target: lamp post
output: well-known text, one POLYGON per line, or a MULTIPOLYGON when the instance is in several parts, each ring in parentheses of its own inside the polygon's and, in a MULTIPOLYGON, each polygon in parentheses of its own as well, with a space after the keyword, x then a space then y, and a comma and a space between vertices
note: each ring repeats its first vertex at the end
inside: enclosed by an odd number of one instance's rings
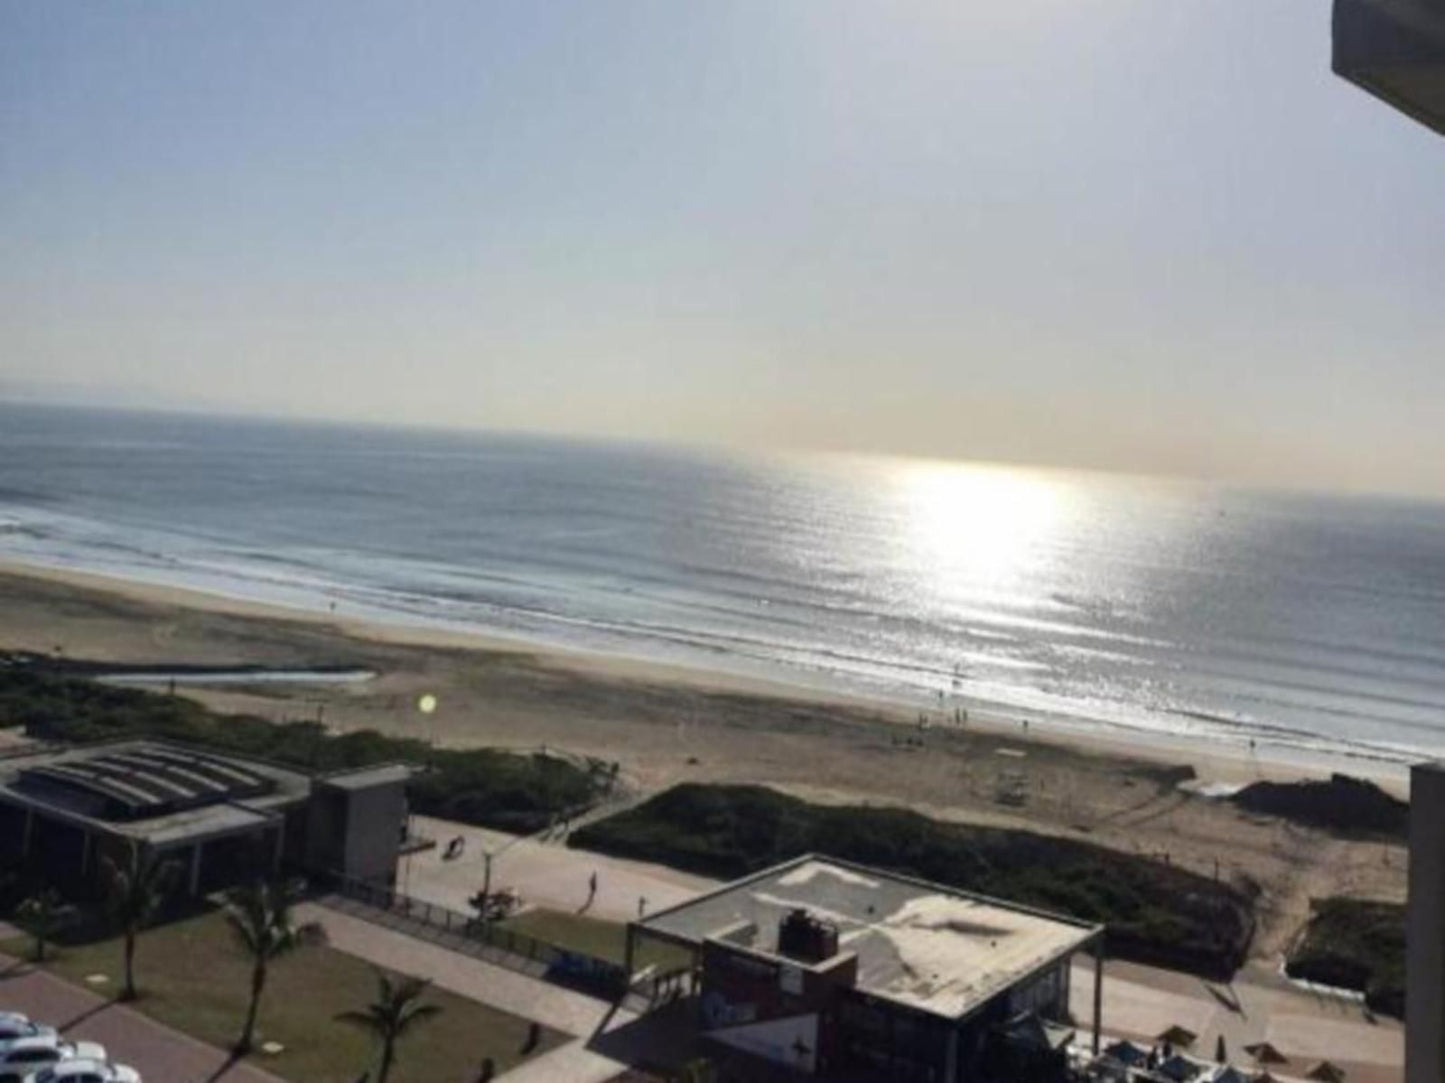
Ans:
POLYGON ((434 752, 434 724, 433 720, 438 704, 438 698, 429 692, 420 696, 417 702, 417 709, 428 723, 426 740, 428 745, 430 760, 434 752))
MULTIPOLYGON (((403 877, 403 896, 409 893, 410 872, 413 850, 411 841, 414 837, 413 824, 413 815, 410 802, 408 800, 406 819, 406 837, 407 849, 403 877)), ((438 703, 437 697, 429 692, 420 696, 417 701, 417 710, 425 718, 429 718, 435 713, 438 703)), ((433 742, 428 736, 429 752, 433 742)))

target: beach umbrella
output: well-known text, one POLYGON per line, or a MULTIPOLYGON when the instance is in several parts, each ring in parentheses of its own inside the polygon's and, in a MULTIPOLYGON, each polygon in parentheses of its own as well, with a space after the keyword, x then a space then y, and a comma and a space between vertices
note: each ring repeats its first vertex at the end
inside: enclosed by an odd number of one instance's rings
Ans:
POLYGON ((1188 1083, 1202 1073, 1202 1068, 1195 1062, 1176 1054, 1157 1068, 1157 1074, 1176 1083, 1188 1083))
POLYGON ((1285 1064, 1289 1061, 1277 1048, 1267 1041, 1262 1041, 1244 1047, 1245 1052, 1252 1056, 1257 1064, 1285 1064))
POLYGON ((1346 1076, 1345 1071, 1326 1059, 1317 1064, 1305 1074, 1308 1079, 1319 1081, 1319 1083, 1344 1083, 1346 1076))
POLYGON ((1179 1046, 1186 1047, 1190 1046, 1196 1041, 1198 1036, 1193 1032, 1182 1026, 1175 1024, 1157 1036, 1157 1041, 1172 1046, 1179 1046))
POLYGON ((1134 1067, 1144 1063, 1148 1057, 1148 1051, 1126 1040, 1121 1040, 1109 1045, 1103 1053, 1127 1067, 1134 1067))

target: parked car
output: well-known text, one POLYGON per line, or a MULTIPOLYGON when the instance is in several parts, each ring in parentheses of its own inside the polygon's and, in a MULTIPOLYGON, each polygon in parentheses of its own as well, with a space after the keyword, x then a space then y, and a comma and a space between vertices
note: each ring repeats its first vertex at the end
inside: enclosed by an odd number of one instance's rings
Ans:
POLYGON ((105 1047, 93 1042, 70 1042, 52 1034, 14 1039, 0 1048, 0 1083, 18 1083, 42 1069, 67 1060, 82 1058, 104 1062, 108 1059, 105 1047))
POLYGON ((131 1067, 88 1058, 74 1058, 64 1060, 26 1076, 23 1083, 143 1083, 140 1074, 131 1067))
POLYGON ((55 1028, 32 1022, 24 1014, 13 1012, 0 1012, 0 1044, 19 1038, 57 1034, 55 1028))

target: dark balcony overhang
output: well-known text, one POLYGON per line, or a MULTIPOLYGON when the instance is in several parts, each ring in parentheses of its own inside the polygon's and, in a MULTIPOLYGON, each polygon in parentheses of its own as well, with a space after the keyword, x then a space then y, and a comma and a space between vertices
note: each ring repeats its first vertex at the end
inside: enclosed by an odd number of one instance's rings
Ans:
POLYGON ((1334 0, 1332 68, 1334 72, 1439 133, 1445 134, 1445 0, 1334 0))

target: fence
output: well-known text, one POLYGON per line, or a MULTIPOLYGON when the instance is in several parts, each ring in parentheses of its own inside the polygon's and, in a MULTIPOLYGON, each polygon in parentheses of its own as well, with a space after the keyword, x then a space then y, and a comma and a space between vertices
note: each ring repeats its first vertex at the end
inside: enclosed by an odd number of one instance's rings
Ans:
POLYGON ((612 1000, 627 993, 630 976, 622 964, 566 948, 511 929, 495 921, 484 921, 478 915, 463 913, 374 884, 343 877, 330 877, 327 884, 336 894, 438 933, 457 946, 467 946, 491 961, 515 970, 537 973, 546 979, 612 1000))

